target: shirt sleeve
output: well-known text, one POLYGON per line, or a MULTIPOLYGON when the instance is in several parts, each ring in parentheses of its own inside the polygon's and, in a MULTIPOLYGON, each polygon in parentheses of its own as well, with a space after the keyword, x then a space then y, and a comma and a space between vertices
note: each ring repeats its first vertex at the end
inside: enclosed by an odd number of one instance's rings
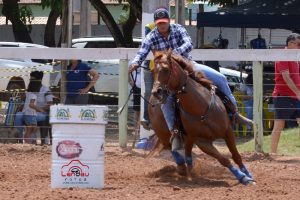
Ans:
POLYGON ((45 92, 45 96, 46 102, 53 102, 53 97, 52 93, 48 87, 45 92))
POLYGON ((137 54, 133 60, 131 64, 136 64, 141 65, 144 60, 145 60, 147 56, 150 51, 151 47, 151 38, 147 36, 142 43, 142 45, 137 54))
POLYGON ((181 54, 186 54, 190 52, 192 50, 193 46, 192 41, 188 33, 184 27, 180 26, 179 26, 177 30, 181 36, 182 40, 182 42, 183 44, 179 47, 173 50, 174 53, 180 54, 183 55, 181 54))
POLYGON ((91 70, 91 66, 90 68, 87 64, 84 63, 80 63, 82 64, 81 69, 85 74, 89 74, 87 73, 91 70))
POLYGON ((31 92, 28 94, 28 98, 31 100, 29 101, 33 100, 37 100, 37 95, 31 92))

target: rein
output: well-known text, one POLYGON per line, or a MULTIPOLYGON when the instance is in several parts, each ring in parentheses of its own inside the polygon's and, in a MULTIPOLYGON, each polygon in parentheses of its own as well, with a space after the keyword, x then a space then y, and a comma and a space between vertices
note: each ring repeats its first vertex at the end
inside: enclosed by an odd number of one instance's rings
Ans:
MULTIPOLYGON (((168 59, 169 65, 171 69, 169 75, 167 83, 165 86, 166 86, 166 88, 168 88, 167 85, 168 87, 169 83, 172 73, 176 75, 177 75, 177 71, 176 73, 175 68, 173 65, 172 59, 170 59, 172 58, 168 59)), ((185 79, 183 85, 179 88, 182 88, 175 93, 177 94, 186 93, 185 89, 187 84, 188 75, 186 73, 185 75, 185 79)), ((177 63, 178 66, 179 64, 175 61, 173 61, 177 63)))

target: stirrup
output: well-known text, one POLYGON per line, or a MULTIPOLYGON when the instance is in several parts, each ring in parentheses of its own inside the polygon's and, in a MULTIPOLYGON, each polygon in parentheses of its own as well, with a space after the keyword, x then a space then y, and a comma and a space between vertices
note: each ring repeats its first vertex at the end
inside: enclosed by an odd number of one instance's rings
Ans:
POLYGON ((170 131, 171 135, 169 143, 170 141, 171 145, 173 140, 177 135, 179 138, 179 130, 178 129, 174 129, 170 131))

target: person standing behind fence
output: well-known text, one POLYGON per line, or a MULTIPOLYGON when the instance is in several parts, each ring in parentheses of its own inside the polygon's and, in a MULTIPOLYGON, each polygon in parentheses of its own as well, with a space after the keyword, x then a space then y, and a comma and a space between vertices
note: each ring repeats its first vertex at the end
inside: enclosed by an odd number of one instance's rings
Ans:
POLYGON ((67 69, 67 73, 66 78, 67 82, 66 85, 67 93, 66 97, 65 104, 78 104, 83 105, 88 104, 88 93, 90 89, 94 86, 96 82, 99 78, 99 76, 98 72, 94 69, 90 68, 87 64, 83 63, 79 60, 71 60, 69 65, 67 69), (89 76, 92 76, 91 81, 89 76))
MULTIPOLYGON (((150 118, 149 120, 148 109, 148 101, 150 98, 151 93, 153 85, 154 79, 153 81, 152 71, 154 68, 154 60, 145 60, 142 65, 144 65, 144 67, 148 68, 148 70, 144 70, 144 82, 145 86, 144 97, 144 109, 143 118, 141 121, 141 125, 142 125, 144 129, 149 130, 151 129, 150 118)), ((155 27, 155 23, 153 22, 146 25, 145 26, 145 36, 147 36, 155 27)))
MULTIPOLYGON (((271 142, 271 153, 277 153, 277 148, 280 137, 281 132, 285 126, 286 119, 287 120, 296 118, 299 125, 300 121, 300 86, 299 63, 295 61, 276 61, 275 64, 275 87, 273 93, 273 99, 275 111, 274 126, 272 131, 271 142)), ((292 33, 287 37, 286 42, 286 49, 300 49, 300 34, 292 33)))
MULTIPOLYGON (((242 97, 244 104, 246 116, 247 118, 252 120, 253 118, 253 76, 251 72, 247 77, 245 81, 245 84, 242 84, 241 87, 242 97)), ((252 126, 247 125, 247 136, 251 136, 252 126)))
POLYGON ((133 92, 133 108, 134 112, 135 130, 135 135, 137 135, 139 134, 140 118, 140 113, 141 105, 140 107, 141 101, 141 72, 140 68, 129 74, 129 84, 131 85, 133 92))
POLYGON ((40 82, 37 80, 33 80, 31 79, 29 83, 28 88, 26 93, 26 97, 23 110, 24 116, 24 121, 26 126, 25 130, 25 134, 24 137, 25 143, 31 143, 31 138, 34 132, 35 133, 37 130, 37 111, 42 112, 44 110, 36 105, 37 99, 37 93, 39 92, 40 88, 40 82))

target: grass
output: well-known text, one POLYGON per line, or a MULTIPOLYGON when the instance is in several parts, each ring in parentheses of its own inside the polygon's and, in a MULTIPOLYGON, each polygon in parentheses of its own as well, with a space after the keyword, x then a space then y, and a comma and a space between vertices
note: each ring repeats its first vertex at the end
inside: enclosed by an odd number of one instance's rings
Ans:
MULTIPOLYGON (((282 132, 281 135, 278 147, 278 154, 291 155, 300 155, 300 145, 299 128, 296 128, 292 129, 288 129, 282 132)), ((251 139, 250 141, 237 145, 239 151, 242 152, 252 152, 255 150, 254 139, 251 139)), ((268 136, 264 136, 263 139, 263 151, 267 153, 271 152, 270 151, 271 140, 271 136, 270 135, 268 136)))

